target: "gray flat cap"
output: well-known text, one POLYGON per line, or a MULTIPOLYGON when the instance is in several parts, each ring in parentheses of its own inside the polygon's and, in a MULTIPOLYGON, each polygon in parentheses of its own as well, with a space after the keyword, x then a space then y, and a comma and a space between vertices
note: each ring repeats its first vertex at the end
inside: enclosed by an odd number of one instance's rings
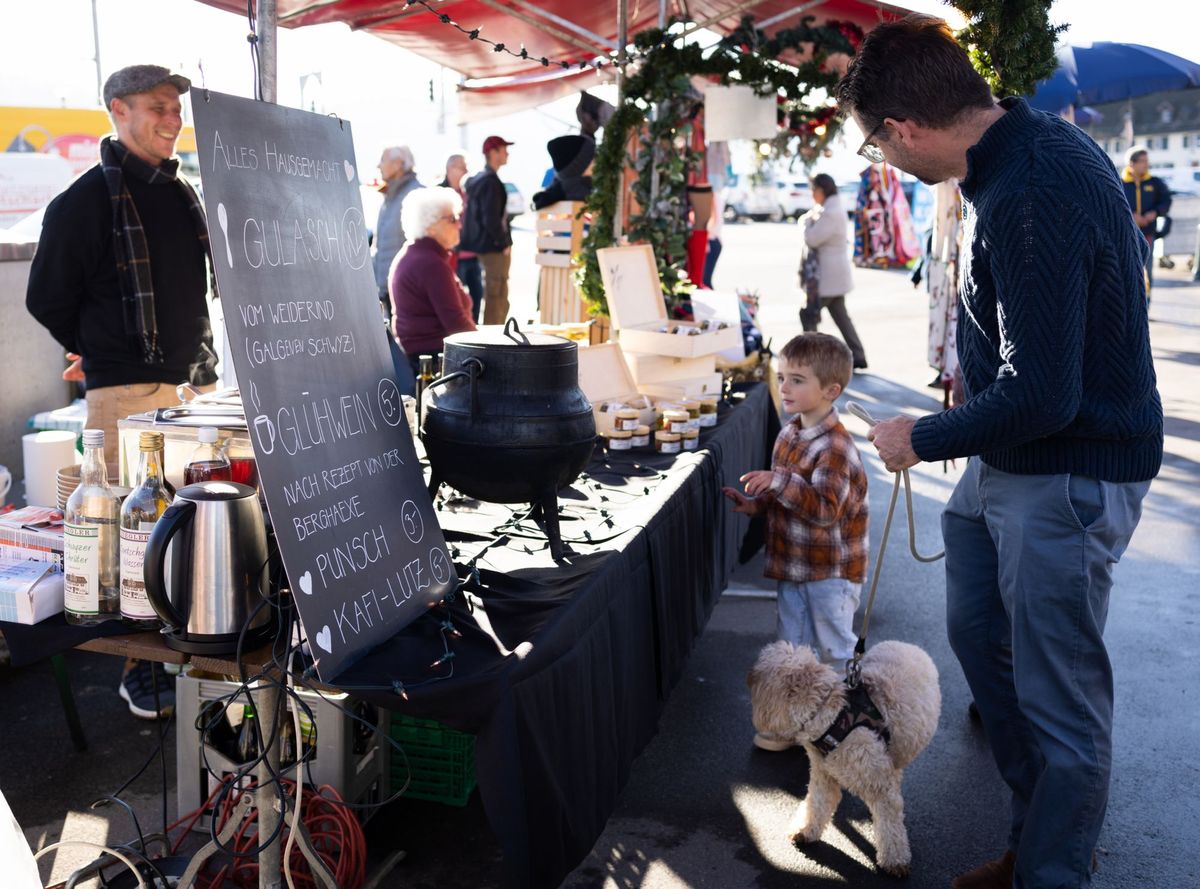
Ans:
POLYGON ((155 65, 134 65, 117 70, 108 77, 103 88, 103 97, 106 109, 110 106, 113 98, 124 98, 130 95, 147 92, 164 83, 169 83, 175 87, 181 95, 190 89, 191 83, 189 79, 181 75, 173 73, 167 68, 155 65))

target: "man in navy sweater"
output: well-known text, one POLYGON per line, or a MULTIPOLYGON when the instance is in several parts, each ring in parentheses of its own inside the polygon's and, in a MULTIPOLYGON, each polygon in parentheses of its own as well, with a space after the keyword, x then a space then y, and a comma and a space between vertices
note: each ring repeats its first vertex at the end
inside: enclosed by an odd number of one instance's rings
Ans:
POLYGON ((955 889, 1056 889, 1089 885, 1093 850, 1104 818, 1110 773, 1113 701, 1112 670, 1102 637, 1114 565, 1123 553, 1140 518, 1141 503, 1162 460, 1162 412, 1151 356, 1142 268, 1147 244, 1134 225, 1112 164, 1094 142, 1072 124, 1030 109, 1022 98, 996 101, 943 21, 928 16, 912 15, 871 31, 835 93, 868 137, 859 152, 872 161, 886 161, 930 183, 959 178, 965 216, 958 342, 967 399, 961 406, 916 420, 900 416, 879 423, 870 435, 886 467, 894 472, 925 461, 972 457, 944 512, 949 638, 973 693, 1000 773, 1013 791, 1011 831, 1006 855, 954 880, 955 889))

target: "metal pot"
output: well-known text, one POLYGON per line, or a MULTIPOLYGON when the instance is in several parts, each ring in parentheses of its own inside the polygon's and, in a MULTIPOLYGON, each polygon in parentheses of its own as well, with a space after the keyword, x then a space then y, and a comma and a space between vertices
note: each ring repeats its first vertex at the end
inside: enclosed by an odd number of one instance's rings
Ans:
POLYGON ((561 337, 520 332, 515 319, 509 319, 502 332, 480 331, 452 335, 444 340, 443 376, 428 385, 422 419, 422 437, 432 468, 431 495, 443 481, 469 496, 485 501, 508 503, 531 502, 541 505, 555 559, 563 553, 557 530, 557 491, 573 482, 592 456, 596 433, 592 408, 579 386, 577 344, 561 337))

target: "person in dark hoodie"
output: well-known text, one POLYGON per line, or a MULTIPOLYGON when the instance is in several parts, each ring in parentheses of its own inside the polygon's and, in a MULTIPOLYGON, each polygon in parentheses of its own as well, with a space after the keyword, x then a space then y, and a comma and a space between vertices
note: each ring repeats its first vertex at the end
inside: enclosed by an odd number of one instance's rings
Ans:
POLYGON ((555 175, 546 190, 534 194, 532 202, 535 209, 540 209, 560 201, 585 201, 592 190, 592 178, 586 174, 590 169, 596 150, 595 142, 586 136, 568 135, 550 140, 546 145, 551 157, 555 175))

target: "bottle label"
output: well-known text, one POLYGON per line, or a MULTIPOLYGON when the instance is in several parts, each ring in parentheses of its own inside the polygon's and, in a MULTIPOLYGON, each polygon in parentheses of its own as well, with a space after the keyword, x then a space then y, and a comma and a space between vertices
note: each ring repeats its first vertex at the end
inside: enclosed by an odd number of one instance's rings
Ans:
MULTIPOLYGON (((120 531, 120 609, 122 617, 137 620, 152 620, 158 618, 147 599, 144 581, 144 559, 146 547, 150 536, 150 530, 136 530, 123 527, 120 531)), ((144 527, 149 523, 141 523, 144 527)))
POLYGON ((99 613, 100 580, 99 576, 100 548, 100 530, 98 526, 66 523, 64 527, 64 606, 67 611, 76 614, 94 615, 99 613))

